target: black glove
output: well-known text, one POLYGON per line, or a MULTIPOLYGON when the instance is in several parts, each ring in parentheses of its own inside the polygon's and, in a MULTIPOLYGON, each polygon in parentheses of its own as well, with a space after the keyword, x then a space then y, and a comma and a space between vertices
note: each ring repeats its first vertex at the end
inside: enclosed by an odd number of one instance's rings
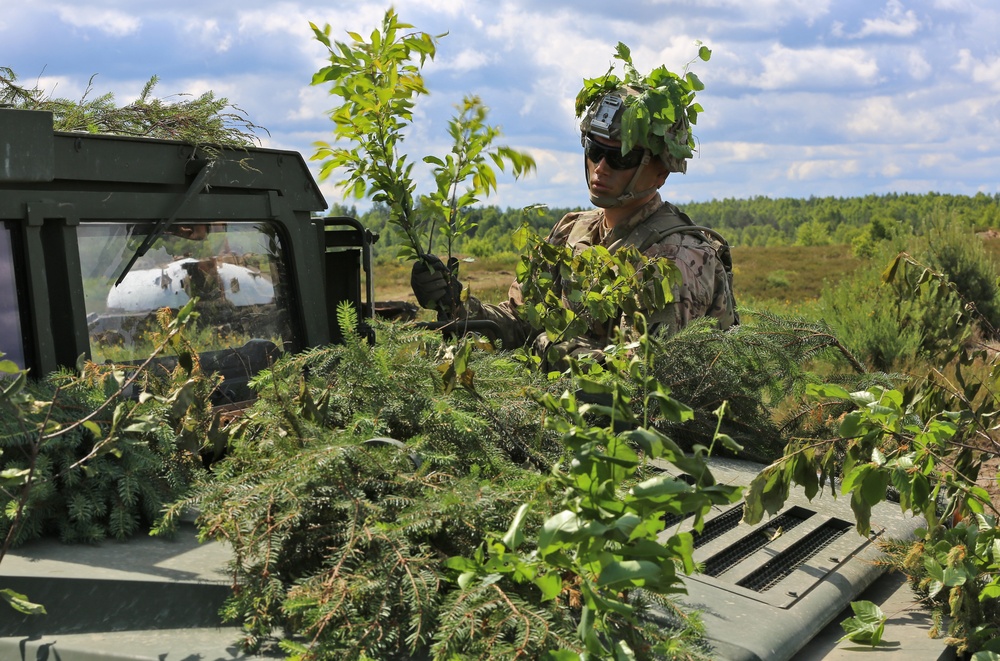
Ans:
POLYGON ((426 255, 414 262, 411 272, 411 287, 418 302, 423 308, 436 310, 450 316, 460 304, 461 298, 462 285, 457 276, 459 261, 454 257, 449 258, 447 267, 436 255, 426 255))

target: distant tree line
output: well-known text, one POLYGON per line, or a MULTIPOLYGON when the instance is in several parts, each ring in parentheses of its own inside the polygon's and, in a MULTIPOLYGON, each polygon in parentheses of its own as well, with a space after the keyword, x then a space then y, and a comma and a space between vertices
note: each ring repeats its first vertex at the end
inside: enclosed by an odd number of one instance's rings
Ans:
MULTIPOLYGON (((457 254, 485 257, 514 251, 512 235, 517 229, 526 224, 543 235, 564 215, 576 209, 537 207, 526 209, 515 208, 501 209, 496 206, 478 206, 464 209, 463 214, 474 226, 466 235, 458 238, 453 247, 457 254)), ((355 206, 334 204, 327 214, 334 216, 346 216, 357 218, 366 228, 380 235, 373 249, 378 259, 392 259, 404 242, 404 237, 398 227, 389 222, 389 209, 384 205, 376 203, 368 210, 360 213, 355 206)), ((447 251, 444 241, 432 227, 424 227, 424 234, 431 237, 431 244, 423 246, 426 251, 441 254, 447 251)))
MULTIPOLYGON (((1000 194, 955 195, 934 193, 890 194, 855 197, 772 198, 761 196, 748 199, 726 199, 685 204, 681 207, 697 224, 709 226, 721 232, 733 246, 851 245, 857 255, 870 256, 874 247, 891 238, 912 233, 929 217, 944 217, 972 231, 1000 229, 1000 194)), ((524 223, 544 234, 564 214, 577 209, 540 207, 527 209, 478 206, 463 211, 475 227, 457 242, 456 251, 461 254, 484 257, 513 250, 512 233, 524 223)), ((334 204, 330 214, 356 217, 380 237, 375 247, 376 256, 383 258, 394 256, 403 239, 397 229, 388 223, 388 208, 377 204, 360 214, 356 207, 334 204)), ((430 251, 443 252, 443 247, 433 238, 430 251)))
POLYGON ((707 225, 721 231, 734 246, 759 246, 851 244, 858 246, 866 242, 874 242, 912 232, 931 216, 946 216, 971 229, 980 230, 1000 227, 1000 194, 988 195, 981 193, 973 196, 932 193, 920 194, 890 194, 855 197, 812 197, 805 199, 756 197, 749 199, 726 199, 685 205, 684 210, 700 224, 707 225))

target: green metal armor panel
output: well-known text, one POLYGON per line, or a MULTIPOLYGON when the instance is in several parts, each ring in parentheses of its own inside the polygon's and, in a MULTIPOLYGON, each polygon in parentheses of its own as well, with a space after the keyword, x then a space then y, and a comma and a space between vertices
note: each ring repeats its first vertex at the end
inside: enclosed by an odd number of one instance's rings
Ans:
POLYGON ((202 363, 225 373, 230 366, 244 373, 230 382, 246 381, 248 361, 265 367, 277 354, 339 340, 335 306, 347 299, 363 318, 371 315, 372 304, 362 300, 362 268, 369 268, 371 235, 353 219, 324 219, 313 216, 328 206, 300 153, 260 148, 206 149, 175 141, 52 131, 52 113, 0 108, 0 330, 0 351, 17 358, 36 375, 75 364, 81 354, 99 362, 134 362, 140 358, 159 308, 178 309, 192 297, 213 342, 202 355, 202 363))

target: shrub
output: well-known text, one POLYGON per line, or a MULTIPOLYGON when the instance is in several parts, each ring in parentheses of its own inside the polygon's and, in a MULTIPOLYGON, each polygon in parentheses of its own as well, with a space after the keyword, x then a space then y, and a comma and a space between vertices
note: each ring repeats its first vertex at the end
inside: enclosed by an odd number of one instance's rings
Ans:
POLYGON ((509 238, 505 237, 502 243, 490 239, 479 237, 465 238, 461 243, 461 250, 474 257, 480 258, 484 258, 496 256, 498 252, 501 253, 510 251, 511 243, 509 238))
POLYGON ((780 289, 786 288, 790 285, 789 276, 789 272, 782 270, 778 270, 767 273, 766 281, 769 288, 780 289))
MULTIPOLYGON (((80 462, 95 446, 106 439, 96 437, 82 426, 44 441, 34 462, 35 468, 25 499, 22 517, 11 540, 16 545, 46 535, 56 536, 64 542, 95 542, 108 537, 122 540, 150 527, 156 520, 163 506, 183 493, 194 471, 200 467, 197 457, 179 450, 165 405, 152 403, 131 414, 163 422, 144 425, 143 430, 110 432, 120 438, 114 449, 80 462)), ((66 374, 59 374, 31 386, 32 396, 40 400, 53 401, 50 420, 68 425, 82 415, 94 410, 102 399, 102 389, 90 389, 81 385, 61 390, 56 396, 54 383, 68 378, 66 374)), ((0 423, 4 451, 0 468, 5 471, 29 468, 36 434, 15 432, 17 422, 5 417, 0 423)), ((14 522, 14 517, 0 517, 0 536, 6 536, 14 522)), ((17 499, 2 495, 0 506, 11 513, 17 499)))
POLYGON ((900 279, 890 283, 883 282, 883 268, 902 245, 900 241, 886 242, 869 265, 858 270, 852 275, 827 285, 821 294, 820 303, 822 317, 834 330, 837 337, 871 368, 886 371, 896 369, 920 359, 929 357, 947 347, 951 341, 950 330, 956 323, 968 323, 968 318, 963 316, 961 300, 954 291, 939 295, 931 289, 942 287, 940 282, 921 282, 920 278, 900 279))
MULTIPOLYGON (((190 353, 180 356, 177 367, 165 378, 153 378, 153 359, 171 341, 184 342, 178 335, 189 317, 193 302, 164 327, 163 341, 146 363, 127 378, 113 366, 85 364, 82 375, 61 371, 38 381, 28 381, 23 370, 12 380, 0 380, 0 506, 0 536, 13 546, 43 535, 54 535, 66 542, 93 542, 111 536, 121 540, 154 523, 164 505, 183 493, 200 465, 199 451, 216 436, 218 419, 212 414, 209 394, 219 382, 202 374, 190 353), (126 395, 134 388, 143 391, 138 401, 126 395)), ((19 372, 11 361, 0 361, 0 372, 19 372)))
POLYGON ((911 324, 905 329, 901 327, 896 315, 892 313, 892 292, 881 286, 878 269, 870 265, 853 276, 839 280, 823 289, 820 301, 822 318, 835 329, 838 336, 866 364, 876 369, 889 370, 903 361, 919 354, 923 333, 918 326, 911 324))
MULTIPOLYGON (((244 646, 260 647, 279 625, 306 637, 316 658, 398 658, 427 650, 450 585, 442 559, 474 549, 489 531, 505 528, 517 504, 536 495, 547 500, 553 495, 538 491, 545 472, 558 460, 561 449, 553 434, 539 429, 540 407, 526 396, 525 388, 547 385, 504 355, 477 351, 457 356, 472 370, 450 389, 439 368, 455 348, 442 345, 440 335, 375 321, 379 343, 372 347, 349 333, 344 345, 318 348, 283 359, 254 381, 260 397, 230 431, 230 453, 199 480, 188 499, 172 507, 162 527, 167 530, 188 503, 199 506, 202 535, 229 541, 235 554, 234 583, 238 585, 225 614, 245 626, 244 646)), ((557 610, 520 600, 522 608, 547 626, 535 629, 528 645, 532 656, 572 635, 573 627, 557 610)), ((356 318, 341 317, 345 328, 356 327, 356 318)), ((291 640, 285 639, 286 651, 300 651, 291 640)))
POLYGON ((935 213, 925 221, 923 235, 917 245, 915 256, 932 268, 943 273, 953 285, 964 303, 973 304, 984 322, 986 334, 993 336, 1000 325, 1000 293, 997 286, 999 272, 996 264, 990 257, 981 239, 976 236, 973 229, 963 224, 954 214, 935 213))

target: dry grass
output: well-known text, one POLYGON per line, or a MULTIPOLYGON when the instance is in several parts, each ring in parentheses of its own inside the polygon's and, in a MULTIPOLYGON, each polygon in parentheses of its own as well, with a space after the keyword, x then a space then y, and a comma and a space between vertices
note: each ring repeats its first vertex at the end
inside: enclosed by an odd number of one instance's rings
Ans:
POLYGON ((734 287, 738 301, 770 301, 791 306, 818 299, 826 280, 832 280, 849 274, 861 265, 862 261, 851 255, 850 246, 837 245, 833 246, 733 247, 734 277, 734 287))
MULTIPOLYGON (((844 276, 858 267, 862 262, 850 255, 850 246, 837 246, 813 247, 738 247, 733 249, 734 271, 734 285, 739 303, 771 303, 770 307, 797 308, 799 304, 817 300, 825 280, 844 276)), ((515 278, 516 257, 508 256, 497 258, 482 258, 462 262, 460 266, 460 279, 470 287, 471 293, 486 302, 494 303, 506 300, 508 288, 515 278)), ((389 260, 376 266, 376 300, 403 300, 415 302, 409 284, 410 264, 389 260)))
MULTIPOLYGON (((515 277, 516 257, 510 256, 506 258, 478 258, 471 261, 463 261, 459 268, 459 279, 470 288, 471 294, 488 303, 497 303, 506 299, 508 290, 515 277)), ((411 262, 401 263, 397 259, 375 265, 375 278, 376 300, 416 301, 409 286, 411 262)))

